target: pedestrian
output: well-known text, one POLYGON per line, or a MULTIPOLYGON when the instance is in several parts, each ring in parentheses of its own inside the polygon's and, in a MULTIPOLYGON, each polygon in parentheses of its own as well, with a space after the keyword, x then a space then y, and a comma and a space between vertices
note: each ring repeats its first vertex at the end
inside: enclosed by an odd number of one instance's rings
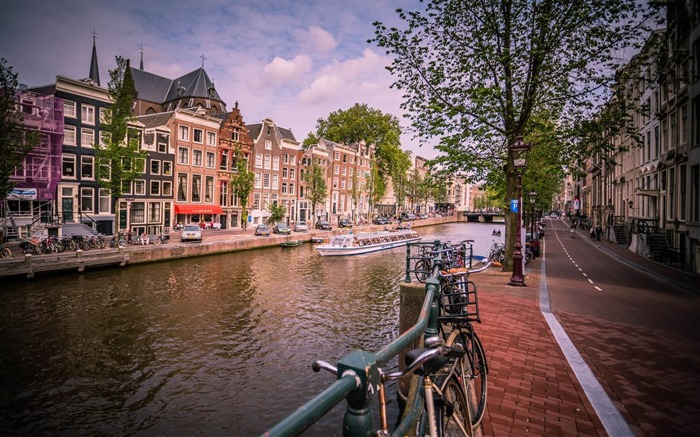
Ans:
POLYGON ((590 237, 591 239, 595 239, 596 233, 596 229, 595 227, 591 227, 590 230, 590 237))
POLYGON ((596 239, 599 241, 600 241, 601 233, 602 235, 602 230, 600 226, 598 225, 595 230, 596 235, 596 239))
POLYGON ((149 244, 148 237, 148 236, 145 230, 144 231, 141 235, 140 242, 141 240, 141 245, 145 245, 149 244))

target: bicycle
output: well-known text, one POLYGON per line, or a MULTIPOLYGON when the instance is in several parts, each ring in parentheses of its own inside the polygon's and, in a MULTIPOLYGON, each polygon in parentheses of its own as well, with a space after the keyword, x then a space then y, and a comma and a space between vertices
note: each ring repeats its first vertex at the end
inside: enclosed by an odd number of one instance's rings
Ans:
POLYGON ((12 253, 10 249, 4 246, 4 243, 0 243, 0 257, 3 259, 8 259, 12 257, 12 253))
MULTIPOLYGON (((381 369, 377 392, 379 408, 379 429, 375 435, 383 437, 390 436, 388 422, 385 382, 395 380, 414 374, 420 377, 420 393, 423 397, 418 400, 425 405, 416 423, 416 435, 420 436, 429 435, 434 437, 451 436, 472 436, 471 429, 465 425, 470 416, 468 400, 455 373, 443 372, 448 363, 465 355, 465 351, 461 344, 457 343, 452 346, 445 345, 440 337, 430 337, 425 340, 425 348, 415 349, 408 352, 405 358, 406 368, 402 371, 387 373, 381 369)), ((337 368, 326 362, 318 360, 312 364, 312 368, 316 373, 323 369, 337 375, 337 368)))
POLYGON ((440 282, 438 326, 447 345, 461 344, 466 352, 464 358, 453 363, 453 371, 457 374, 470 403, 471 421, 472 428, 478 426, 482 419, 486 408, 488 367, 483 346, 474 329, 472 322, 480 323, 476 284, 468 279, 470 274, 482 272, 490 267, 491 261, 479 269, 472 270, 461 268, 439 271, 438 278, 440 282))

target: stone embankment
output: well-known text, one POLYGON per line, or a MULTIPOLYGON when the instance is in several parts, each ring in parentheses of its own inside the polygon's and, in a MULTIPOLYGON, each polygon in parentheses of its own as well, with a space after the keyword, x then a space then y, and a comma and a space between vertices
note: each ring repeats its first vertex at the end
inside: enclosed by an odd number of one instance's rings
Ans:
MULTIPOLYGON (((0 278, 11 277, 33 278, 37 275, 65 272, 76 272, 81 273, 87 270, 109 267, 125 267, 129 265, 200 256, 212 255, 251 249, 280 246, 282 242, 293 240, 301 240, 308 243, 317 238, 326 238, 332 235, 350 232, 352 229, 335 229, 331 231, 312 231, 283 236, 274 234, 269 237, 254 237, 252 230, 245 233, 239 230, 205 230, 202 243, 180 243, 178 233, 171 233, 171 243, 156 245, 129 245, 125 248, 93 250, 41 255, 23 255, 16 245, 12 248, 13 258, 0 260, 0 278)), ((412 227, 419 227, 453 222, 458 219, 453 216, 432 218, 414 222, 412 227)), ((366 232, 380 230, 385 227, 371 225, 355 228, 354 232, 366 232)))

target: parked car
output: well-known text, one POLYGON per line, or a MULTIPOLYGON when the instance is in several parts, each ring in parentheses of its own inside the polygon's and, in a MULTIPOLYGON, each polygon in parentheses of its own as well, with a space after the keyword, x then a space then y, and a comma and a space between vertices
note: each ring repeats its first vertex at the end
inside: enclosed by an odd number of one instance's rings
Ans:
POLYGON ((387 217, 381 216, 376 216, 378 217, 374 217, 372 221, 374 225, 385 225, 389 224, 389 220, 387 217))
POLYGON ((419 219, 427 219, 428 217, 428 215, 424 213, 420 214, 418 214, 417 217, 419 219))
POLYGON ((406 212, 402 212, 399 217, 400 220, 403 221, 412 221, 416 219, 416 215, 412 213, 406 212))
POLYGON ((287 235, 291 234, 291 230, 287 224, 283 222, 277 222, 273 227, 273 232, 276 234, 282 234, 287 235))
POLYGON ((338 228, 352 228, 353 225, 351 220, 347 219, 340 219, 338 222, 338 228))
POLYGON ((270 236, 270 230, 268 226, 264 224, 260 224, 256 227, 254 236, 270 236))
POLYGON ((202 234, 200 226, 195 224, 187 224, 184 228, 181 234, 181 242, 189 241, 193 241, 202 242, 202 234))
POLYGON ((316 222, 315 227, 316 229, 325 230, 330 230, 333 228, 332 227, 328 221, 324 220, 320 220, 316 222))
POLYGON ((529 247, 535 257, 539 257, 540 255, 540 245, 539 238, 535 237, 533 240, 531 237, 531 233, 528 231, 526 234, 526 248, 529 247))
POLYGON ((299 221, 294 224, 294 231, 297 232, 304 232, 308 231, 308 226, 306 222, 304 221, 299 221))

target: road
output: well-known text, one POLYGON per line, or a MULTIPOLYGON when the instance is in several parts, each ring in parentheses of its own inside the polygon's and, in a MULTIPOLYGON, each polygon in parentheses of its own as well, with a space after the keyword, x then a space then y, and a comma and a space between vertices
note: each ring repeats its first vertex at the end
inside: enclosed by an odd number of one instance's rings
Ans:
POLYGON ((585 233, 577 233, 575 238, 570 238, 568 224, 561 220, 549 220, 543 250, 550 301, 552 310, 595 375, 632 429, 640 435, 677 435, 700 434, 700 309, 700 296, 638 270, 596 248, 585 233))

